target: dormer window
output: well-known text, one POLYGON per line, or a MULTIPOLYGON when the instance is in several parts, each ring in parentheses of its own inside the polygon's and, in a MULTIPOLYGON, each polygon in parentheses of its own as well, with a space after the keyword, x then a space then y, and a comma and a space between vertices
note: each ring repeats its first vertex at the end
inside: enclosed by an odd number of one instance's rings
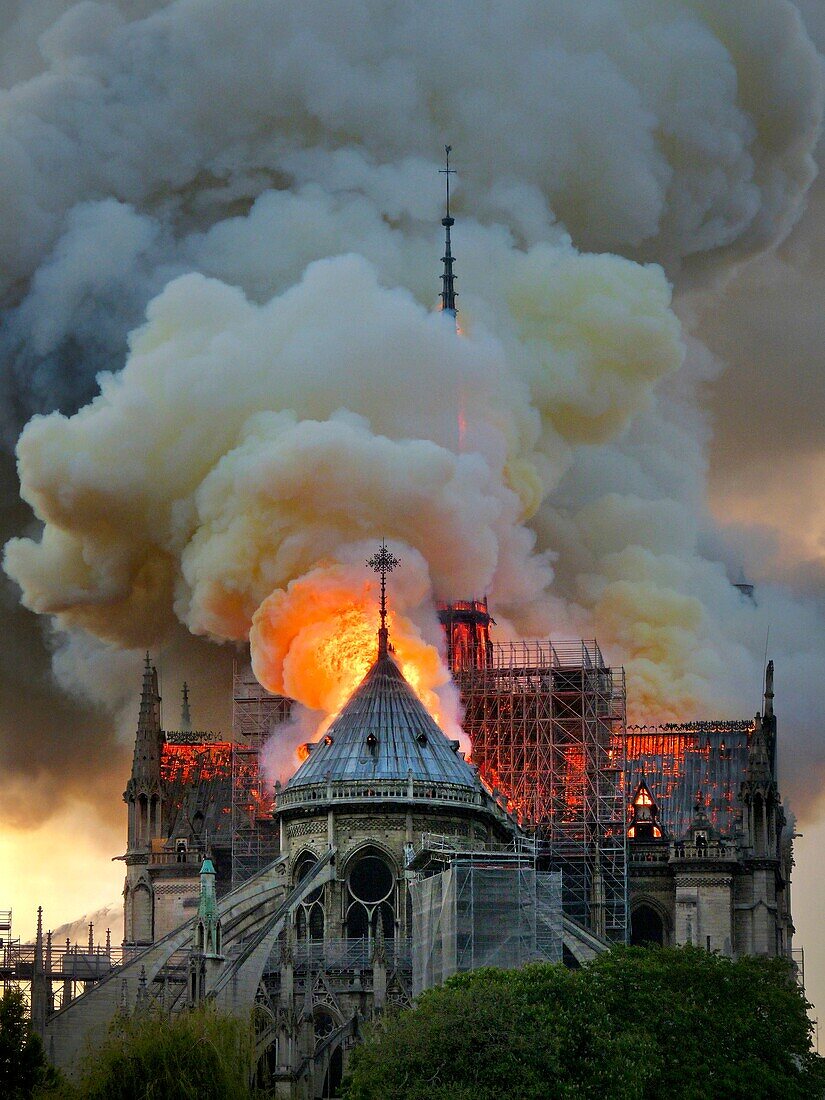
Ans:
POLYGON ((664 835, 658 821, 658 808, 647 785, 642 781, 639 785, 631 805, 631 821, 627 833, 628 839, 641 840, 661 839, 664 835))

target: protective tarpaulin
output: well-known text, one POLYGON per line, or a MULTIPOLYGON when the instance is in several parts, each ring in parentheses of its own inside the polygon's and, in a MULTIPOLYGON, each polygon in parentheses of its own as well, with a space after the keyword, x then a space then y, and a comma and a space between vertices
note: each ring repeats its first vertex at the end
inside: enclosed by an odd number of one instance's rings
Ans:
POLYGON ((410 885, 413 921, 413 994, 440 984, 454 973, 488 966, 515 968, 531 961, 561 962, 562 956, 561 873, 536 873, 533 865, 492 865, 455 861, 443 872, 413 881, 410 885))

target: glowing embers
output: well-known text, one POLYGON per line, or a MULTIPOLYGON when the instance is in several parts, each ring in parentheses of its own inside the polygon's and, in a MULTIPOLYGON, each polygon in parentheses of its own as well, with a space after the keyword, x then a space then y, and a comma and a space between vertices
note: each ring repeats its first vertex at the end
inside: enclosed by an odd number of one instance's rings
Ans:
MULTIPOLYGON (((748 737, 752 724, 744 720, 641 727, 629 727, 625 740, 626 762, 624 785, 629 797, 643 779, 660 812, 660 825, 672 837, 682 837, 690 826, 697 791, 701 790, 705 808, 711 824, 723 835, 733 835, 741 825, 741 808, 736 798, 746 770, 748 737)), ((618 739, 614 747, 622 748, 618 739)))
POLYGON ((640 840, 663 839, 663 830, 658 822, 659 810, 646 784, 643 780, 639 785, 631 804, 631 820, 627 833, 628 839, 640 840))
POLYGON ((186 785, 231 777, 231 754, 232 746, 230 742, 210 742, 206 743, 181 744, 171 743, 164 744, 161 756, 161 778, 168 783, 186 785))

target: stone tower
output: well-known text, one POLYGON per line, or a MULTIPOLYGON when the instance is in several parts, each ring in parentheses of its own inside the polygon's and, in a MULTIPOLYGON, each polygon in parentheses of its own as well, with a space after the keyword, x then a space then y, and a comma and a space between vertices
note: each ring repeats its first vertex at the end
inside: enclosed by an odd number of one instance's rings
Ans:
POLYGON ((791 958, 793 927, 790 912, 791 830, 787 827, 776 777, 776 720, 773 707, 773 662, 766 668, 764 713, 756 716, 748 736, 746 769, 737 795, 741 814, 725 832, 714 826, 707 813, 708 791, 699 787, 692 817, 685 831, 671 837, 659 823, 659 809, 648 785, 642 780, 631 800, 628 838, 632 943, 692 944, 729 955, 778 955, 791 958))
POLYGON ((776 774, 776 719, 773 706, 774 667, 771 660, 766 670, 763 714, 755 717, 755 727, 750 739, 747 768, 740 795, 744 810, 745 864, 749 872, 747 889, 741 889, 737 898, 737 922, 742 949, 749 954, 789 954, 793 929, 790 916, 789 887, 791 859, 791 840, 780 798, 776 774))
POLYGON ((136 947, 150 944, 153 939, 153 891, 148 869, 153 842, 162 837, 164 812, 161 777, 161 758, 164 740, 161 722, 157 670, 152 666, 147 652, 145 663, 138 724, 131 776, 123 796, 128 808, 128 829, 127 850, 124 858, 127 870, 124 891, 124 947, 136 947))

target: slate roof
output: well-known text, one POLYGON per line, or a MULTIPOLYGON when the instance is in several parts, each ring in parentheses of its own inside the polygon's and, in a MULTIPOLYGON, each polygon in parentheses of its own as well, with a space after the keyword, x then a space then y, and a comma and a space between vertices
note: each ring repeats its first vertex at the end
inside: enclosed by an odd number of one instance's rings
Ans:
POLYGON ((419 699, 390 654, 378 658, 328 730, 285 786, 289 790, 328 781, 407 780, 411 775, 413 780, 475 788, 479 786, 476 772, 458 753, 419 699))

